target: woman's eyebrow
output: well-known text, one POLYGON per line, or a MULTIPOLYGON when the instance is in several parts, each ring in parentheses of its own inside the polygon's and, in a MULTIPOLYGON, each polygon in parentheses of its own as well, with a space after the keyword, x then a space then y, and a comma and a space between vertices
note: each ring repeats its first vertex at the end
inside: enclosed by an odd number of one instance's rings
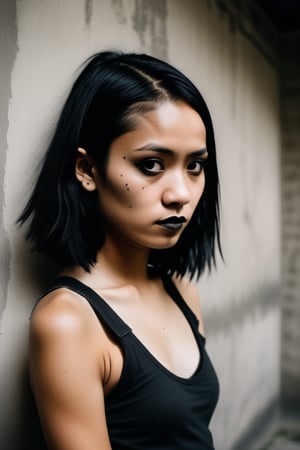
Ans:
MULTIPOLYGON (((168 148, 163 147, 155 144, 148 144, 144 146, 139 148, 134 149, 134 151, 153 151, 159 153, 167 154, 172 155, 176 153, 176 152, 168 148)), ((197 157, 206 156, 208 153, 206 148, 204 148, 190 153, 188 156, 195 157, 197 157)))

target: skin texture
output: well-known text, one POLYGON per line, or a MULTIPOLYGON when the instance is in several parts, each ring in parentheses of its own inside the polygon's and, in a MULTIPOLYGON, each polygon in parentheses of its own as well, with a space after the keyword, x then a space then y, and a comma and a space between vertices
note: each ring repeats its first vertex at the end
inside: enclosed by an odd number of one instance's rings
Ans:
MULTIPOLYGON (((167 248, 174 245, 187 225, 202 194, 205 182, 202 161, 207 157, 205 128, 199 115, 187 105, 181 102, 164 102, 154 110, 137 117, 135 129, 117 138, 111 145, 105 180, 101 178, 92 159, 87 155, 85 149, 78 149, 76 172, 77 179, 87 191, 98 191, 99 204, 105 220, 105 243, 98 255, 97 263, 88 274, 80 267, 66 269, 63 274, 75 277, 98 292, 131 328, 136 336, 162 365, 175 374, 188 379, 198 366, 200 355, 191 329, 185 318, 174 302, 164 291, 161 279, 148 277, 147 264, 151 248, 167 248), (179 230, 169 230, 156 223, 171 216, 184 217, 186 221, 179 230)), ((49 294, 39 302, 32 316, 30 338, 30 367, 32 384, 48 444, 51 450, 107 450, 111 448, 107 431, 104 406, 105 396, 117 383, 121 373, 123 362, 121 350, 100 323, 86 300, 77 294, 63 288, 49 294)), ((174 279, 185 300, 200 320, 200 333, 204 333, 197 288, 185 280, 174 279)))

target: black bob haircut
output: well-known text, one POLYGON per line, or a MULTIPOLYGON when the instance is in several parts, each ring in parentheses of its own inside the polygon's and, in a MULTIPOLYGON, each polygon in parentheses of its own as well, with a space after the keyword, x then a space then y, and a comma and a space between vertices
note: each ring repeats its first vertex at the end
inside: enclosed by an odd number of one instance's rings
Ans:
POLYGON ((219 185, 213 127, 209 111, 204 100, 198 90, 188 78, 175 68, 167 63, 148 55, 106 51, 96 54, 87 60, 83 69, 76 80, 64 105, 42 165, 36 184, 29 200, 18 220, 20 224, 30 220, 26 237, 32 244, 33 250, 43 253, 61 265, 66 266, 79 265, 87 271, 95 264, 98 252, 103 244, 105 236, 96 192, 87 192, 78 181, 75 175, 75 167, 78 147, 83 147, 94 160, 99 171, 104 177, 108 154, 112 141, 119 136, 133 129, 136 115, 155 109, 164 101, 183 101, 198 112, 205 126, 208 159, 204 167, 206 181, 203 194, 190 222, 175 246, 161 250, 151 249, 149 264, 160 271, 181 276, 188 273, 191 279, 195 274, 198 278, 206 266, 211 270, 211 265, 216 263, 215 254, 216 244, 221 254, 219 226, 219 185))

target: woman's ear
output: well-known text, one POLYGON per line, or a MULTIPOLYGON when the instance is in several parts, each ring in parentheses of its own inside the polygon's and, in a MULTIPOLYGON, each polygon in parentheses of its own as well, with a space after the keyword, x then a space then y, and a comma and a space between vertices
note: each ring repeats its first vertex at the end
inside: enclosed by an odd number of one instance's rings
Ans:
POLYGON ((94 160, 90 157, 89 157, 84 149, 79 147, 78 149, 76 162, 75 169, 75 174, 77 179, 82 185, 82 187, 88 191, 94 191, 96 188, 95 177, 95 173, 96 173, 94 160))

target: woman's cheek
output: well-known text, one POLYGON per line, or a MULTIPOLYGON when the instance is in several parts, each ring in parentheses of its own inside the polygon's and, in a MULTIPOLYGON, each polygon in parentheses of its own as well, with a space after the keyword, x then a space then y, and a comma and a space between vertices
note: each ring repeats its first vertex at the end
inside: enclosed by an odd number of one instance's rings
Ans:
POLYGON ((120 202, 120 206, 127 206, 127 208, 131 209, 135 206, 142 206, 149 195, 146 194, 145 186, 140 182, 133 182, 129 180, 123 172, 120 172, 117 179, 107 180, 106 188, 106 192, 102 192, 105 197, 107 193, 107 202, 120 202))

